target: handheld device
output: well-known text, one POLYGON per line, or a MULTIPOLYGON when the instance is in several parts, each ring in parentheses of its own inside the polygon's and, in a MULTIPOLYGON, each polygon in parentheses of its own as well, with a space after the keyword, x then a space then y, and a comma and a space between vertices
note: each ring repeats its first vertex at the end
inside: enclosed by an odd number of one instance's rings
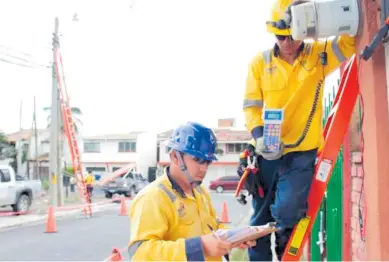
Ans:
POLYGON ((283 109, 264 109, 263 114, 264 127, 263 140, 265 151, 270 153, 274 152, 278 152, 280 148, 281 138, 281 127, 283 120, 283 109))
POLYGON ((243 243, 247 241, 255 240, 270 234, 278 230, 276 226, 275 222, 270 222, 266 224, 261 226, 246 226, 230 229, 220 229, 214 232, 216 237, 233 244, 243 243))

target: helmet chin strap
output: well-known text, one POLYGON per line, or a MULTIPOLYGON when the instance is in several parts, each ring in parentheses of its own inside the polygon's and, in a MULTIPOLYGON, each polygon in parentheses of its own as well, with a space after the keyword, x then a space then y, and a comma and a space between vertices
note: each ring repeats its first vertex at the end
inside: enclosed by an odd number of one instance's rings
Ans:
POLYGON ((180 152, 176 151, 176 156, 179 161, 181 171, 183 172, 185 176, 192 188, 195 188, 199 186, 203 182, 201 181, 194 181, 192 177, 191 177, 183 160, 182 156, 180 152))

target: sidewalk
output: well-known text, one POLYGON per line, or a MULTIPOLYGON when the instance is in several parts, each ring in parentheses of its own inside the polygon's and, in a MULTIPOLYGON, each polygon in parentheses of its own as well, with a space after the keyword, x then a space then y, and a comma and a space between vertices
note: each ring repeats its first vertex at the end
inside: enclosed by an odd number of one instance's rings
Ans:
MULTIPOLYGON (((49 199, 45 196, 35 202, 31 207, 32 214, 29 214, 16 216, 0 216, 0 230, 17 226, 30 224, 47 220, 47 212, 49 205, 49 199)), ((60 218, 79 214, 80 216, 84 216, 83 208, 77 207, 75 209, 67 210, 59 210, 55 211, 55 217, 60 218)), ((115 203, 106 203, 100 205, 92 206, 92 214, 103 211, 110 207, 121 206, 115 203)), ((72 198, 69 197, 65 203, 64 207, 78 206, 83 203, 81 201, 77 201, 77 199, 80 199, 79 196, 76 196, 72 198)), ((107 199, 101 197, 97 197, 92 199, 95 204, 103 201, 107 199)), ((7 209, 3 211, 12 211, 11 209, 7 209)))

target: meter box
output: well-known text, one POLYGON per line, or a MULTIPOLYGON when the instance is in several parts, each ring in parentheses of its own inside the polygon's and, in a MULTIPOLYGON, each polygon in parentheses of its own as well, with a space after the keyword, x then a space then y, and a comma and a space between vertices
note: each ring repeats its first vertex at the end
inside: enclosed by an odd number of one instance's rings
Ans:
POLYGON ((283 109, 266 109, 263 111, 264 131, 263 136, 263 140, 265 151, 270 153, 274 152, 278 152, 280 148, 281 138, 281 128, 283 120, 283 109))

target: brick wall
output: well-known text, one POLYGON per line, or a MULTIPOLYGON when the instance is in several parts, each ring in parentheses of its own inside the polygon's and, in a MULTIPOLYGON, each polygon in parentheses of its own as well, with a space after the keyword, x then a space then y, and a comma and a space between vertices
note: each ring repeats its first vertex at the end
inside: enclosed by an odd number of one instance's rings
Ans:
POLYGON ((363 194, 361 199, 362 183, 363 174, 362 169, 361 152, 354 152, 351 159, 352 163, 352 181, 351 195, 352 207, 351 225, 352 251, 352 261, 366 261, 366 255, 365 242, 361 238, 361 232, 359 224, 359 207, 361 207, 362 215, 365 224, 366 222, 364 216, 365 203, 364 199, 363 194))

